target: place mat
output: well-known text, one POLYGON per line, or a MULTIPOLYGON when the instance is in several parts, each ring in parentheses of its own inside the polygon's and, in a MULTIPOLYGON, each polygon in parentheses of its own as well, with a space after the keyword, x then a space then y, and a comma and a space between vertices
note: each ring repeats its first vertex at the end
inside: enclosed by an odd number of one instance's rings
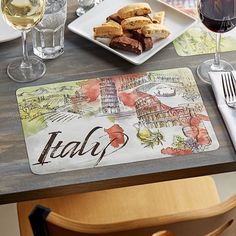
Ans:
MULTIPOLYGON (((202 24, 199 19, 199 22, 192 27, 179 37, 173 41, 174 46, 178 55, 181 56, 189 56, 207 54, 211 53, 215 53, 216 44, 215 33, 210 31, 202 24)), ((173 0, 161 0, 190 15, 198 17, 197 8, 197 0, 177 0, 179 1, 173 0)), ((221 52, 236 51, 236 28, 226 33, 222 34, 221 41, 221 52)))
POLYGON ((217 149, 219 145, 193 76, 188 68, 173 69, 91 79, 21 88, 16 92, 30 166, 33 173, 42 174, 87 168, 148 160, 154 159, 209 151, 217 149))

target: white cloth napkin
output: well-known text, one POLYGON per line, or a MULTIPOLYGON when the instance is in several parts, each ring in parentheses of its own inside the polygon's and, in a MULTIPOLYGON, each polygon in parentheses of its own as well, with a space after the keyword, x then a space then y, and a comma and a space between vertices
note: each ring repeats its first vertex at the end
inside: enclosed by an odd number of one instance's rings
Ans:
MULTIPOLYGON (((221 73, 219 72, 211 72, 209 73, 211 81, 217 104, 223 118, 228 131, 234 146, 234 147, 236 151, 236 109, 235 109, 228 107, 225 101, 223 89, 222 84, 221 73)), ((234 71, 232 72, 235 78, 236 78, 236 71, 234 71)))

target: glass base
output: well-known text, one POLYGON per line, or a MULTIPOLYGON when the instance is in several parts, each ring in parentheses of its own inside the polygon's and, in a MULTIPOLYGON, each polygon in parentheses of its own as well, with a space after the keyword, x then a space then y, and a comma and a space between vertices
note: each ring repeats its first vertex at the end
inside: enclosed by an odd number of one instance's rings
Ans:
POLYGON ((76 11, 77 16, 82 16, 84 14, 93 7, 94 7, 95 4, 94 3, 89 6, 85 7, 78 7, 76 11))
POLYGON ((95 0, 95 5, 96 5, 100 4, 103 0, 95 0))
POLYGON ((46 67, 44 63, 40 60, 36 58, 29 58, 29 62, 32 64, 29 66, 22 66, 22 59, 18 59, 9 64, 7 68, 7 73, 9 77, 13 80, 17 82, 24 83, 34 81, 40 78, 44 75, 46 71, 46 67))
POLYGON ((41 47, 33 48, 33 52, 34 54, 42 59, 54 59, 58 57, 64 53, 64 48, 59 46, 58 46, 54 48, 43 48, 41 47))
POLYGON ((229 63, 225 61, 221 60, 220 61, 220 67, 218 67, 214 66, 214 59, 210 59, 212 60, 208 60, 200 64, 197 68, 197 74, 200 79, 204 82, 210 84, 211 84, 210 78, 208 74, 208 72, 217 72, 226 71, 230 71, 234 70, 233 66, 229 63))

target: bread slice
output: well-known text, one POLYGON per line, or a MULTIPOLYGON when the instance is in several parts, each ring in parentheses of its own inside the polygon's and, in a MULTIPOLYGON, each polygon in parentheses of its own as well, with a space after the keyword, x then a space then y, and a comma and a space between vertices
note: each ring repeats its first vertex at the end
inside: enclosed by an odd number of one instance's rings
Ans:
POLYGON ((133 36, 133 35, 130 30, 123 30, 123 35, 127 37, 132 38, 133 36))
POLYGON ((124 20, 120 18, 118 14, 119 13, 115 13, 111 15, 106 18, 107 21, 113 20, 114 21, 120 24, 121 24, 121 21, 124 20))
POLYGON ((123 35, 123 30, 120 24, 112 20, 107 21, 109 22, 104 23, 100 26, 94 28, 94 36, 95 38, 99 37, 104 38, 111 38, 116 36, 120 36, 123 35))
POLYGON ((145 25, 142 29, 142 34, 146 37, 155 37, 159 39, 163 39, 168 37, 170 34, 170 33, 166 26, 158 24, 147 24, 149 25, 145 25))
POLYGON ((142 45, 143 50, 146 51, 150 50, 153 46, 153 42, 151 37, 146 37, 142 34, 141 29, 136 29, 138 30, 132 30, 132 38, 133 38, 139 41, 142 45))
POLYGON ((149 24, 153 23, 152 22, 149 18, 142 16, 135 16, 137 17, 132 17, 125 19, 121 22, 121 25, 124 30, 131 30, 141 28, 146 25, 149 24))
POLYGON ((151 8, 148 3, 132 3, 134 4, 130 4, 122 8, 117 12, 120 18, 124 19, 136 16, 141 16, 146 15, 151 13, 151 8))
POLYGON ((152 19, 153 23, 162 24, 164 24, 165 12, 166 11, 158 11, 160 12, 156 12, 153 16, 152 19))
POLYGON ((142 52, 143 51, 142 46, 140 42, 136 40, 123 35, 123 36, 118 37, 114 37, 111 41, 109 45, 110 47, 115 49, 119 49, 130 52, 140 55, 142 52))

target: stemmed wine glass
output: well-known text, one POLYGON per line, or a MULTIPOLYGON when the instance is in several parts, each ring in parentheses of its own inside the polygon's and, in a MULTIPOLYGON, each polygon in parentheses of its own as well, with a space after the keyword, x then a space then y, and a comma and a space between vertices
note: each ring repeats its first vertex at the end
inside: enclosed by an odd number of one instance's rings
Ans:
POLYGON ((1 8, 3 15, 5 19, 9 25, 16 29, 21 30, 22 37, 23 53, 23 59, 17 59, 10 63, 7 68, 7 72, 10 78, 15 81, 20 82, 28 82, 33 81, 40 78, 45 74, 46 68, 44 63, 39 59, 32 57, 31 59, 28 55, 26 39, 26 33, 35 25, 42 19, 44 13, 45 7, 45 0, 1 0, 1 8))
POLYGON ((233 71, 233 66, 229 63, 220 59, 220 49, 221 33, 227 32, 231 30, 235 27, 236 21, 236 0, 198 0, 198 5, 197 5, 200 18, 203 24, 210 30, 216 33, 216 50, 215 54, 214 59, 206 61, 199 65, 197 69, 197 73, 200 79, 205 82, 210 84, 210 80, 208 74, 208 72, 212 71, 216 72, 225 71, 233 71))

